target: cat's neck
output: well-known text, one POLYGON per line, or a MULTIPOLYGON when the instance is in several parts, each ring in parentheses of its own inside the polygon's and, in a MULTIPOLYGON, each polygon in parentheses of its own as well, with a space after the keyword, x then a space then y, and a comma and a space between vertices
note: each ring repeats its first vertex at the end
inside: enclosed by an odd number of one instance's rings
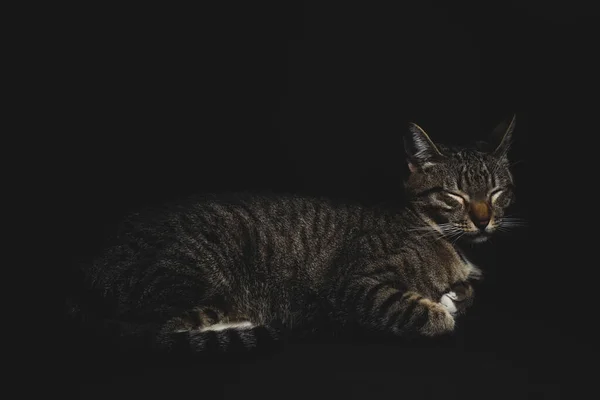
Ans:
POLYGON ((429 231, 432 236, 436 236, 441 235, 441 232, 435 223, 429 219, 415 207, 410 205, 405 205, 401 207, 395 206, 363 207, 362 212, 363 217, 358 224, 360 231, 374 231, 395 232, 399 231, 424 233, 429 231))
POLYGON ((401 213, 400 217, 403 223, 413 228, 417 228, 425 230, 427 229, 437 233, 442 234, 442 232, 438 225, 425 213, 420 210, 417 204, 413 202, 409 202, 404 208, 401 213))

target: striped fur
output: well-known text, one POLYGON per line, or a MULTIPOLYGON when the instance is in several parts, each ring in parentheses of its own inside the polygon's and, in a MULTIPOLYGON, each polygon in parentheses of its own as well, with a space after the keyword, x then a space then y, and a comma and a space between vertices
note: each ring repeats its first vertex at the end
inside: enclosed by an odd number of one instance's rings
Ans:
POLYGON ((322 316, 340 325, 356 324, 367 329, 401 335, 413 334, 432 336, 453 332, 456 315, 463 312, 473 300, 472 280, 479 278, 480 272, 465 259, 456 246, 464 237, 479 242, 502 223, 503 211, 512 201, 512 180, 505 155, 514 121, 502 133, 490 152, 477 148, 452 148, 434 144, 418 126, 412 125, 407 147, 411 173, 406 183, 409 205, 401 212, 366 208, 356 204, 339 204, 328 200, 298 196, 272 196, 249 194, 222 195, 192 199, 157 210, 149 210, 132 215, 123 223, 115 244, 85 269, 91 287, 104 303, 102 316, 134 329, 121 328, 119 334, 144 336, 157 348, 173 352, 199 353, 209 349, 229 350, 254 348, 263 340, 276 339, 282 332, 309 327, 322 316), (482 201, 490 207, 489 233, 477 231, 468 206, 473 201, 482 201))

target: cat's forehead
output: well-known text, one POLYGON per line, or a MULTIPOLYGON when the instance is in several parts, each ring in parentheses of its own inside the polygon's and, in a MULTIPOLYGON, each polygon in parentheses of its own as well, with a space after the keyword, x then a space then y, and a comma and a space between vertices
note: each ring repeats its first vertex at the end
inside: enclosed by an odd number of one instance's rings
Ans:
POLYGON ((499 164, 499 160, 488 153, 471 148, 458 148, 446 148, 444 153, 448 158, 450 162, 448 164, 454 167, 461 169, 467 168, 475 170, 483 170, 499 164))
POLYGON ((444 154, 452 160, 456 162, 463 163, 472 163, 476 164, 490 161, 491 157, 490 155, 484 152, 472 147, 444 146, 440 148, 444 154))
POLYGON ((461 148, 457 147, 451 148, 447 147, 443 149, 450 162, 446 164, 447 172, 446 179, 450 180, 453 185, 466 192, 482 192, 501 184, 505 179, 511 179, 505 176, 506 168, 502 162, 491 155, 474 148, 461 148))

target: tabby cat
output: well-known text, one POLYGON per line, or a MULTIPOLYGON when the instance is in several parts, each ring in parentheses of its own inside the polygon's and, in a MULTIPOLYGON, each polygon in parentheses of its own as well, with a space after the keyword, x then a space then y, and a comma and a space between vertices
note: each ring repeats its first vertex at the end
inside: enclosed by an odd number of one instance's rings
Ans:
POLYGON ((483 242, 502 226, 506 209, 513 201, 513 183, 507 153, 515 121, 514 117, 496 127, 490 139, 460 148, 434 143, 419 126, 411 123, 405 144, 410 175, 405 183, 408 205, 400 211, 385 211, 301 196, 271 196, 251 194, 225 195, 188 200, 154 212, 137 213, 127 218, 117 237, 117 242, 86 268, 89 283, 107 305, 102 318, 120 322, 119 334, 148 339, 156 349, 196 353, 212 348, 226 350, 255 348, 263 338, 277 337, 282 331, 299 329, 324 316, 342 326, 354 325, 364 329, 398 335, 436 336, 453 332, 456 318, 473 302, 472 280, 480 278, 480 271, 465 258, 457 246, 464 242, 483 242))

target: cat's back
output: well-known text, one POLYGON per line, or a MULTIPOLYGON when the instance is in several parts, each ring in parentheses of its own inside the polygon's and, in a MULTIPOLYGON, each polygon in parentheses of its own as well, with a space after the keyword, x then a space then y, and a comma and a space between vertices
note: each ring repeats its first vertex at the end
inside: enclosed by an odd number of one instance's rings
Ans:
POLYGON ((317 281, 355 228, 369 218, 359 206, 309 196, 244 193, 228 193, 224 194, 196 196, 162 206, 149 208, 131 214, 124 219, 111 242, 91 263, 83 266, 91 280, 104 287, 111 287, 116 284, 126 286, 131 276, 160 268, 174 269, 179 265, 191 266, 198 271, 210 268, 231 272, 232 276, 243 274, 251 275, 259 273, 269 276, 295 276, 310 281, 317 281))
POLYGON ((316 229, 332 224, 338 225, 348 219, 354 219, 359 216, 361 209, 360 205, 338 202, 325 198, 288 194, 258 193, 239 192, 194 196, 160 206, 148 208, 128 215, 119 227, 118 234, 124 237, 133 233, 146 234, 171 234, 175 228, 185 225, 192 225, 197 228, 204 228, 221 230, 243 225, 250 225, 256 228, 266 227, 275 228, 284 228, 288 231, 293 231, 294 227, 311 226, 316 229))
POLYGON ((192 247, 217 245, 230 247, 235 251, 247 251, 249 246, 273 246, 284 249, 291 244, 305 251, 319 251, 321 243, 329 242, 332 246, 346 237, 349 231, 355 228, 369 218, 361 206, 324 198, 288 194, 254 193, 241 192, 194 196, 155 207, 150 207, 130 214, 123 219, 104 254, 104 258, 126 258, 126 254, 155 252, 169 246, 181 246, 192 247))

